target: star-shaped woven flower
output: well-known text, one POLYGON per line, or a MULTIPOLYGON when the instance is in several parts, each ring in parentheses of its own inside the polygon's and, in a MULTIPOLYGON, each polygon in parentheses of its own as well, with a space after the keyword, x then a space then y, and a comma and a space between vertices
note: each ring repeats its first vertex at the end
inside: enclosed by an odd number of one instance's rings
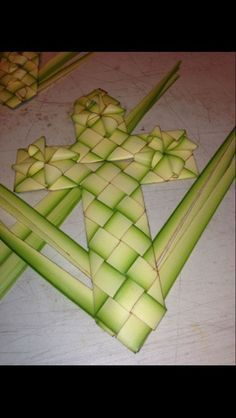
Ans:
POLYGON ((61 147, 47 147, 45 137, 41 137, 27 148, 29 149, 19 149, 17 153, 17 163, 12 166, 16 172, 15 185, 15 191, 20 192, 43 189, 56 190, 75 187, 79 185, 73 181, 73 176, 74 170, 70 170, 76 165, 76 163, 79 158, 79 154, 76 152, 69 149, 71 148, 67 146, 61 147), (64 177, 64 173, 68 173, 64 177))

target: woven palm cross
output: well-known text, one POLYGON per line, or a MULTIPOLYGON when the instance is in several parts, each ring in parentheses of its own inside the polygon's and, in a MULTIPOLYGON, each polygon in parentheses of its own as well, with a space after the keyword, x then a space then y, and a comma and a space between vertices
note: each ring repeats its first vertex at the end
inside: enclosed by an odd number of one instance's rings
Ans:
POLYGON ((87 239, 91 278, 93 285, 94 315, 97 323, 110 334, 115 336, 131 350, 138 351, 151 331, 156 328, 166 311, 147 217, 141 185, 196 177, 197 171, 193 155, 196 145, 188 139, 184 130, 163 131, 157 126, 150 134, 130 135, 127 131, 124 117, 125 111, 116 100, 108 95, 105 91, 98 89, 76 101, 72 118, 75 126, 76 142, 70 146, 54 147, 46 146, 45 138, 41 137, 25 150, 18 150, 16 165, 12 166, 16 170, 15 192, 43 189, 55 190, 78 187, 82 188, 82 199, 87 239))

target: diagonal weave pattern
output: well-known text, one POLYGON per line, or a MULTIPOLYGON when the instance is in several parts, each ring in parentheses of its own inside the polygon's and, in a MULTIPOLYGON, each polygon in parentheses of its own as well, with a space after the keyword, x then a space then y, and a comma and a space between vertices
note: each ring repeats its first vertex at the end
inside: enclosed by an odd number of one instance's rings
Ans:
POLYGON ((0 103, 4 104, 11 108, 15 108, 23 102, 31 98, 37 94, 38 80, 39 53, 35 52, 2 52, 0 55, 0 103))
POLYGON ((19 150, 16 163, 13 167, 16 171, 15 192, 47 188, 51 190, 82 187, 82 198, 89 253, 94 300, 94 315, 99 325, 135 352, 139 350, 150 332, 156 328, 166 311, 158 272, 141 188, 141 184, 174 180, 178 178, 190 178, 196 176, 197 170, 192 153, 196 146, 187 137, 184 130, 162 132, 158 126, 148 135, 129 135, 124 120, 124 110, 117 101, 101 90, 96 90, 76 101, 72 118, 75 125, 76 143, 68 147, 46 147, 45 138, 40 138, 26 150, 19 150))
MULTIPOLYGON (((152 244, 141 188, 137 181, 128 178, 129 182, 130 192, 128 193, 123 190, 127 184, 126 179, 120 179, 120 175, 124 175, 123 170, 108 182, 100 175, 99 168, 96 173, 90 174, 82 184, 83 188, 82 196, 92 277, 94 289, 94 301, 95 313, 98 323, 135 351, 139 348, 135 344, 141 342, 157 325, 165 312, 165 308, 160 283, 153 252, 151 257, 146 261, 145 254, 152 244), (98 193, 90 191, 95 181, 94 174, 99 180, 102 187, 98 193)), ((110 162, 104 169, 109 169, 110 162)))

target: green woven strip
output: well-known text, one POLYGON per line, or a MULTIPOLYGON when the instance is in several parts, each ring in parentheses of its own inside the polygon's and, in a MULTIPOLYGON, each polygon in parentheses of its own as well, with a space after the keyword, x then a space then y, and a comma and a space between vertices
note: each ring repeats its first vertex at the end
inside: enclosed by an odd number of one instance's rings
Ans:
POLYGON ((2 52, 0 55, 0 103, 4 104, 11 108, 15 108, 23 102, 32 98, 37 94, 38 82, 39 53, 35 52, 2 52))

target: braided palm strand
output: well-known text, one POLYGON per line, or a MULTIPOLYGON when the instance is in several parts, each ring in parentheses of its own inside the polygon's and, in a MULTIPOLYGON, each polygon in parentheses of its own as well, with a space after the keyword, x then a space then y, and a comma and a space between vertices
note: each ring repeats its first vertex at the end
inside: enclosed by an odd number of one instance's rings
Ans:
POLYGON ((25 101, 30 99, 37 94, 38 80, 39 53, 35 52, 2 52, 0 55, 0 103, 1 103, 11 108, 15 108, 25 101))

